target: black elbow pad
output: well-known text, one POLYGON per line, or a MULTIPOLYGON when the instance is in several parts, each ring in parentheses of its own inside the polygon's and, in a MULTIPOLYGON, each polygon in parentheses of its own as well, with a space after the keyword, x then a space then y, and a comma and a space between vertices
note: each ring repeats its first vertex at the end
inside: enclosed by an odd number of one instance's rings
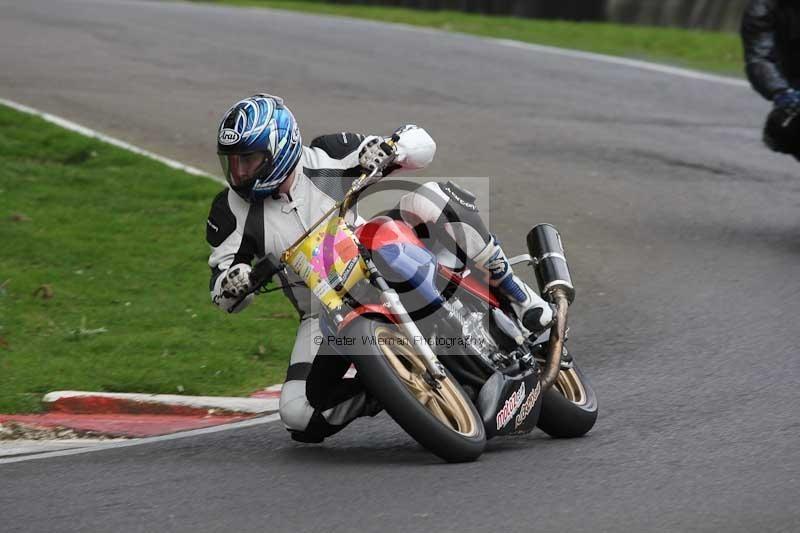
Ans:
POLYGON ((235 231, 236 227, 236 219, 228 203, 227 197, 229 189, 225 189, 216 196, 212 204, 206 225, 206 241, 213 247, 217 247, 223 243, 227 237, 235 231))

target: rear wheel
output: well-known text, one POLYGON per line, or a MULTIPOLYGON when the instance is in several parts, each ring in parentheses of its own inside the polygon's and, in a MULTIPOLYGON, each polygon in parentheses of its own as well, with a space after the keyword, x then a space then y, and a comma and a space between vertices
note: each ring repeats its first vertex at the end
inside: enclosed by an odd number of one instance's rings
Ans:
POLYGON ((433 384, 427 374, 423 359, 412 342, 394 325, 367 319, 359 319, 352 324, 344 334, 349 338, 356 338, 352 359, 358 371, 358 377, 369 393, 379 401, 390 416, 411 436, 427 449, 448 462, 474 461, 484 450, 486 439, 482 421, 475 407, 456 380, 446 370, 446 377, 433 384), (370 338, 371 342, 360 342, 363 336, 370 338))
POLYGON ((595 424, 598 414, 598 405, 596 396, 593 388, 587 377, 574 362, 572 368, 561 370, 555 383, 545 394, 542 400, 542 410, 537 424, 539 428, 552 437, 563 438, 570 438, 579 437, 587 433, 595 424))

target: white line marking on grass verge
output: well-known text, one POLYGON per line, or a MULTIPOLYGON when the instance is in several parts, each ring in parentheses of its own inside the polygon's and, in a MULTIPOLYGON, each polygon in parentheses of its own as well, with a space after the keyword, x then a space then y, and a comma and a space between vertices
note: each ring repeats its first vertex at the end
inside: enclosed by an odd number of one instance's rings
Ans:
POLYGON ((747 81, 730 77, 720 76, 692 70, 639 60, 562 48, 528 43, 506 39, 499 39, 487 38, 492 41, 504 46, 524 49, 567 57, 583 59, 630 67, 683 77, 740 87, 749 88, 750 84, 747 81))
POLYGON ((4 105, 21 112, 33 115, 53 124, 87 137, 93 138, 159 162, 171 168, 183 171, 193 175, 205 177, 221 183, 225 183, 223 179, 196 168, 146 150, 121 140, 107 135, 61 117, 32 108, 23 104, 2 98, 0 98, 0 104, 4 105))
POLYGON ((85 448, 55 451, 17 457, 0 458, 0 465, 28 461, 83 454, 160 442, 168 441, 227 431, 244 428, 267 424, 279 420, 280 416, 276 413, 271 415, 228 424, 170 434, 161 436, 142 438, 106 444, 99 444, 85 448))

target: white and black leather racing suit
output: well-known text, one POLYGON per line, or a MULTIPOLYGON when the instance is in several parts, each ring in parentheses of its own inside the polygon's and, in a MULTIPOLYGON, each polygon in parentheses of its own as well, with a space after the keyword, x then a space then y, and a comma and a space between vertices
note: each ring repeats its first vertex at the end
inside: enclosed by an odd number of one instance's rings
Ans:
MULTIPOLYGON (((224 297, 221 284, 227 270, 238 264, 249 264, 269 254, 278 257, 335 203, 342 198, 354 179, 362 173, 359 158, 360 149, 372 138, 350 132, 320 136, 304 149, 289 194, 282 194, 251 204, 227 187, 214 198, 207 224, 207 239, 212 248, 209 263, 212 272, 210 286, 212 302, 228 311, 236 301, 224 297)), ((282 421, 295 439, 306 442, 318 442, 341 429, 358 416, 375 414, 378 409, 367 397, 357 379, 343 378, 350 363, 322 344, 318 318, 321 305, 297 275, 288 270, 279 275, 285 293, 300 314, 300 322, 280 400, 280 414, 282 421)), ((405 220, 418 230, 424 225, 428 237, 444 228, 454 244, 471 259, 486 251, 494 251, 497 245, 479 216, 473 195, 452 183, 429 182, 403 196, 391 216, 405 220)), ((401 128, 394 168, 421 169, 432 161, 436 147, 432 138, 422 129, 415 126, 401 128)), ((243 310, 252 301, 252 294, 235 311, 243 310)), ((357 226, 364 221, 354 220, 357 226)))

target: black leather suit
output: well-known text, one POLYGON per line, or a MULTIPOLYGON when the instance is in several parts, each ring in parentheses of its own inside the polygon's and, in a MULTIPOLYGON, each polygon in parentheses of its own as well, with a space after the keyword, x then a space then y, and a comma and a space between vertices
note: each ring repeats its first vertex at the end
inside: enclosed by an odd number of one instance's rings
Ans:
POLYGON ((772 100, 775 94, 790 88, 800 88, 800 0, 751 0, 747 6, 742 20, 741 31, 743 41, 747 76, 754 89, 767 99, 772 100))

